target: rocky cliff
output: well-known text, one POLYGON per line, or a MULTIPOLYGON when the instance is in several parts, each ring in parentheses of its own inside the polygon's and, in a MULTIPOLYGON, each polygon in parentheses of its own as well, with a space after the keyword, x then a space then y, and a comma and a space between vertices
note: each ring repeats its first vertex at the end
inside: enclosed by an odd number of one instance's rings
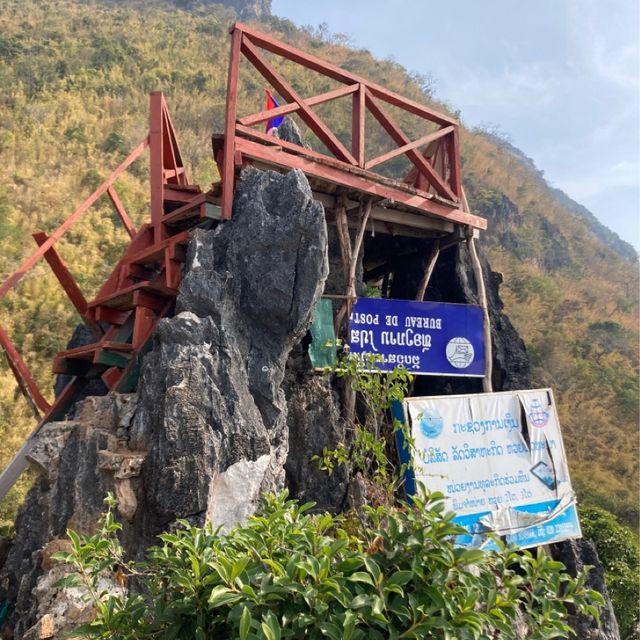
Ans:
MULTIPOLYGON (((116 494, 125 547, 132 557, 140 557, 160 532, 170 529, 180 517, 201 525, 207 519, 226 528, 254 511, 260 491, 288 488, 294 497, 318 502, 318 508, 340 511, 350 504, 350 481, 345 471, 326 476, 313 465, 310 457, 346 438, 340 415, 339 387, 327 376, 313 375, 306 350, 307 334, 319 296, 342 283, 336 241, 327 229, 322 205, 314 201, 305 175, 295 171, 285 175, 248 169, 243 172, 237 188, 232 221, 215 228, 195 230, 190 243, 184 277, 173 317, 161 321, 143 367, 137 393, 84 398, 65 421, 46 425, 28 455, 40 475, 16 521, 16 538, 0 575, 4 594, 14 605, 5 630, 7 638, 58 638, 90 613, 78 592, 53 586, 66 570, 51 561, 51 554, 65 546, 65 528, 88 532, 94 529, 108 491, 116 494)), ((493 383, 496 390, 529 387, 529 367, 524 344, 503 312, 499 291, 501 277, 483 263, 488 285, 494 347, 493 383)), ((429 250, 429 241, 379 236, 366 238, 365 256, 372 259, 383 255, 394 264, 391 297, 414 299, 429 250)), ((428 298, 451 302, 476 302, 475 284, 464 246, 444 251, 430 284, 428 298)), ((481 391, 478 379, 418 378, 414 388, 414 395, 481 391)), ((584 637, 615 640, 615 632, 590 630, 584 637)), ((114 592, 122 587, 114 580, 102 586, 114 592)), ((360 271, 362 279, 368 267, 365 260, 360 271)))

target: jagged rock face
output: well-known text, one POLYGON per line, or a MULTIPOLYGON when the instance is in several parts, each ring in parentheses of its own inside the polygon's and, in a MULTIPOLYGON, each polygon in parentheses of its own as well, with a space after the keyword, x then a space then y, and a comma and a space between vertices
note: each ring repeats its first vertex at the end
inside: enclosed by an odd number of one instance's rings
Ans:
POLYGON ((16 538, 0 574, 0 582, 4 596, 14 603, 10 620, 16 638, 53 637, 42 634, 43 625, 57 632, 64 627, 66 614, 77 620, 85 612, 76 593, 59 594, 53 586, 62 575, 60 567, 49 566, 47 550, 53 542, 66 538, 67 527, 85 533, 93 531, 104 507, 103 500, 109 490, 121 498, 121 516, 125 518, 132 505, 124 499, 135 495, 143 454, 129 451, 120 436, 131 418, 131 410, 135 403, 135 396, 112 394, 104 397, 90 397, 77 404, 73 418, 62 422, 50 423, 44 427, 27 452, 27 458, 40 473, 40 477, 28 494, 16 520, 16 538), (43 622, 41 618, 48 610, 51 616, 43 622))
MULTIPOLYGON (((70 349, 94 343, 96 339, 92 332, 83 324, 78 324, 74 330, 71 338, 67 344, 65 349, 70 349)), ((101 396, 107 393, 108 389, 99 377, 88 382, 83 389, 76 401, 77 402, 81 399, 91 396, 101 396)), ((55 376, 54 391, 55 398, 60 395, 72 378, 69 375, 62 374, 55 376)))
POLYGON ((563 234, 562 229, 541 216, 527 222, 529 227, 526 231, 522 228, 525 221, 518 208, 509 198, 499 191, 487 189, 479 192, 473 188, 469 188, 469 195, 474 211, 488 221, 487 237, 523 259, 537 262, 543 269, 553 272, 573 265, 567 238, 563 234), (534 252, 531 246, 532 241, 536 244, 534 252))
POLYGON ((177 316, 160 322, 153 349, 144 362, 138 408, 129 437, 132 448, 146 447, 150 450, 144 465, 140 514, 133 523, 133 539, 150 541, 179 517, 190 517, 201 523, 207 516, 215 523, 229 525, 253 511, 261 491, 283 489, 287 454, 287 406, 282 385, 289 351, 304 338, 328 273, 326 225, 322 206, 314 201, 304 174, 295 171, 286 175, 245 169, 236 188, 232 221, 213 231, 196 230, 191 240, 185 274, 177 301, 177 316))
POLYGON ((569 623, 576 632, 576 637, 582 640, 620 640, 620 633, 611 602, 608 596, 603 567, 593 544, 590 540, 570 540, 552 546, 552 553, 554 558, 564 563, 570 574, 575 575, 589 566, 593 567, 588 575, 587 586, 600 592, 605 597, 605 605, 600 613, 600 624, 598 628, 591 616, 575 615, 571 616, 569 623))
MULTIPOLYGON (((234 9, 239 19, 244 20, 261 20, 268 19, 271 15, 271 8, 272 0, 172 0, 177 7, 193 8, 204 5, 213 4, 220 4, 234 9)), ((118 0, 110 0, 113 2, 118 2, 118 0)))
POLYGON ((306 178, 299 172, 281 174, 246 170, 237 187, 232 220, 214 231, 196 230, 193 235, 175 317, 159 322, 153 348, 144 361, 138 396, 109 395, 80 401, 69 421, 46 425, 27 455, 42 476, 29 494, 16 522, 16 539, 0 575, 3 595, 15 604, 9 624, 17 638, 54 627, 57 634, 64 622, 60 616, 42 617, 46 608, 77 613, 73 594, 61 600, 53 587, 52 573, 61 569, 47 566, 45 550, 50 541, 64 538, 67 526, 82 532, 92 532, 104 508, 103 499, 108 491, 115 492, 123 528, 123 542, 132 556, 141 556, 157 534, 168 529, 178 517, 201 523, 206 519, 230 527, 255 509, 260 492, 283 489, 288 448, 287 409, 283 380, 290 352, 305 336, 328 273, 326 224, 322 205, 314 201, 306 178))
POLYGON ((338 443, 347 441, 345 426, 341 418, 339 394, 332 386, 328 376, 321 377, 310 374, 311 364, 308 359, 301 356, 303 362, 301 367, 290 361, 285 382, 288 405, 287 423, 289 435, 289 455, 285 465, 287 485, 291 495, 302 502, 316 502, 316 510, 342 511, 347 503, 349 480, 345 467, 338 466, 331 475, 320 469, 313 459, 314 455, 320 455, 325 447, 329 450, 335 449, 338 443))

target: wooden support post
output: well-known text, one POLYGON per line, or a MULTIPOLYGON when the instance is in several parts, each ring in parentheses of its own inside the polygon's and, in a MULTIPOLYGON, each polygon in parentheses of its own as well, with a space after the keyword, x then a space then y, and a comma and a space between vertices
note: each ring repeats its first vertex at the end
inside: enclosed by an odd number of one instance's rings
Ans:
POLYGON ((360 168, 365 168, 365 117, 366 113, 365 98, 365 86, 360 83, 357 92, 353 94, 352 103, 352 154, 355 158, 360 168))
POLYGON ((349 318, 356 295, 356 273, 359 255, 372 206, 372 201, 368 200, 364 207, 360 206, 359 222, 354 243, 352 249, 345 205, 341 207, 336 220, 342 255, 345 280, 345 300, 336 319, 336 335, 339 335, 339 331, 344 320, 349 318))
POLYGON ((143 345, 153 328, 154 324, 154 314, 152 309, 138 305, 135 310, 135 314, 132 337, 132 345, 134 349, 138 349, 143 345))
MULTIPOLYGON (((474 238, 474 230, 468 227, 467 238, 467 245, 471 260, 478 293, 479 301, 483 309, 484 322, 483 323, 483 328, 485 347, 485 376, 483 379, 483 391, 489 393, 493 391, 492 380, 492 365, 493 361, 490 318, 488 311, 488 304, 485 285, 480 261, 476 250, 474 238)), ((465 211, 469 213, 470 209, 464 188, 461 185, 460 190, 462 203, 465 211)))
MULTIPOLYGON (((54 248, 50 247, 44 255, 45 259, 51 268, 63 289, 88 328, 89 328, 96 338, 102 338, 103 332, 99 324, 87 316, 87 302, 80 289, 62 259, 54 248)), ((45 232, 38 232, 32 235, 38 246, 44 245, 50 237, 45 232)))
POLYGON ((440 251, 440 240, 436 239, 433 244, 430 256, 422 279, 419 285, 416 297, 416 301, 423 301, 430 279, 438 259, 440 251))
MULTIPOLYGON (((372 208, 372 201, 369 199, 364 206, 360 203, 359 212, 359 221, 354 241, 352 247, 347 218, 346 198, 342 197, 336 216, 336 224, 340 245, 345 282, 345 291, 344 299, 336 318, 336 336, 339 336, 343 322, 349 318, 356 296, 356 276, 358 259, 362 246, 367 224, 372 208)), ((343 416, 347 423, 352 423, 355 415, 355 405, 356 397, 350 382, 347 378, 343 389, 344 403, 344 412, 343 416)))
POLYGON ((492 352, 491 329, 485 285, 480 261, 477 253, 473 236, 472 235, 467 238, 467 244, 475 277, 480 305, 482 306, 484 319, 483 326, 485 349, 485 376, 483 379, 483 391, 489 393, 493 391, 492 382, 492 352))
POLYGON ((150 184, 151 218, 155 243, 162 241, 164 237, 162 220, 164 216, 164 167, 163 112, 163 96, 161 92, 155 91, 150 94, 149 138, 150 158, 150 184))
POLYGON ((231 219, 232 211, 235 172, 234 156, 235 150, 235 132, 237 108, 238 81, 242 39, 242 32, 238 29, 234 29, 232 33, 232 40, 229 64, 225 119, 225 132, 222 165, 222 184, 221 217, 222 221, 231 219))

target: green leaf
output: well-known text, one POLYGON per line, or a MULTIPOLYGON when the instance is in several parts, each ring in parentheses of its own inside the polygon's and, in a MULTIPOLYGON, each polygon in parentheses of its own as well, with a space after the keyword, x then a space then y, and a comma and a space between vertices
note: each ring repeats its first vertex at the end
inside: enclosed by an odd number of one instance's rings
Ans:
POLYGON ((281 636, 281 631, 280 626, 277 619, 273 613, 269 611, 261 624, 261 627, 267 639, 268 640, 280 640, 281 636))
POLYGON ((364 559, 365 566, 374 579, 376 584, 379 584, 382 578, 382 574, 380 568, 376 562, 370 557, 366 556, 364 559))
POLYGON ((343 625, 342 640, 351 640, 354 631, 356 626, 357 620, 356 614, 351 611, 347 610, 345 614, 343 625))
POLYGON ((248 607, 245 606, 242 613, 240 617, 239 634, 240 640, 247 640, 248 635, 251 625, 252 618, 248 607))
POLYGON ((208 601, 210 606, 213 608, 224 606, 235 603, 241 600, 243 596, 240 593, 231 591, 230 589, 222 585, 218 585, 212 589, 208 601))
POLYGON ((349 581, 354 582, 364 583, 368 584, 373 587, 375 585, 372 578, 368 573, 362 572, 354 572, 348 579, 349 581))
POLYGON ((390 576, 385 582, 386 585, 397 585, 402 586, 406 584, 411 580, 414 575, 412 571, 403 570, 399 570, 390 576))

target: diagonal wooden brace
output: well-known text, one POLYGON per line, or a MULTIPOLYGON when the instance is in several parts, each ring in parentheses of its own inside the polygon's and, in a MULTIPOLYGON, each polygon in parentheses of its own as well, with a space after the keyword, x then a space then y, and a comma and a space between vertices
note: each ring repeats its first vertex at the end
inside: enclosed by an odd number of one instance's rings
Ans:
POLYGON ((136 229, 128 215, 125 208, 112 184, 107 190, 107 193, 111 201, 127 232, 132 239, 136 234, 136 229))
POLYGON ((428 179, 430 184, 434 187, 439 195, 450 200, 456 202, 458 198, 445 182, 437 173, 429 161, 414 148, 410 148, 412 142, 384 109, 379 104, 373 97, 370 92, 366 89, 366 104, 368 109, 397 144, 407 147, 406 154, 417 169, 419 173, 423 174, 428 179))
MULTIPOLYGON (((102 338, 103 332, 98 323, 87 316, 87 302, 76 282, 60 256, 57 252, 54 247, 50 247, 44 254, 45 259, 49 265, 70 300, 87 326, 96 338, 102 338)), ((44 245, 50 237, 45 232, 38 232, 32 235, 38 246, 44 245)))
POLYGON ((42 412, 46 412, 51 406, 41 393, 29 369, 17 350, 4 330, 0 326, 0 346, 4 349, 11 368, 22 391, 27 392, 33 402, 42 412))
POLYGON ((358 166, 358 162, 321 119, 309 106, 285 78, 273 67, 262 53, 244 36, 241 47, 245 56, 253 65, 288 102, 298 103, 300 116, 309 127, 337 158, 350 164, 358 166))

